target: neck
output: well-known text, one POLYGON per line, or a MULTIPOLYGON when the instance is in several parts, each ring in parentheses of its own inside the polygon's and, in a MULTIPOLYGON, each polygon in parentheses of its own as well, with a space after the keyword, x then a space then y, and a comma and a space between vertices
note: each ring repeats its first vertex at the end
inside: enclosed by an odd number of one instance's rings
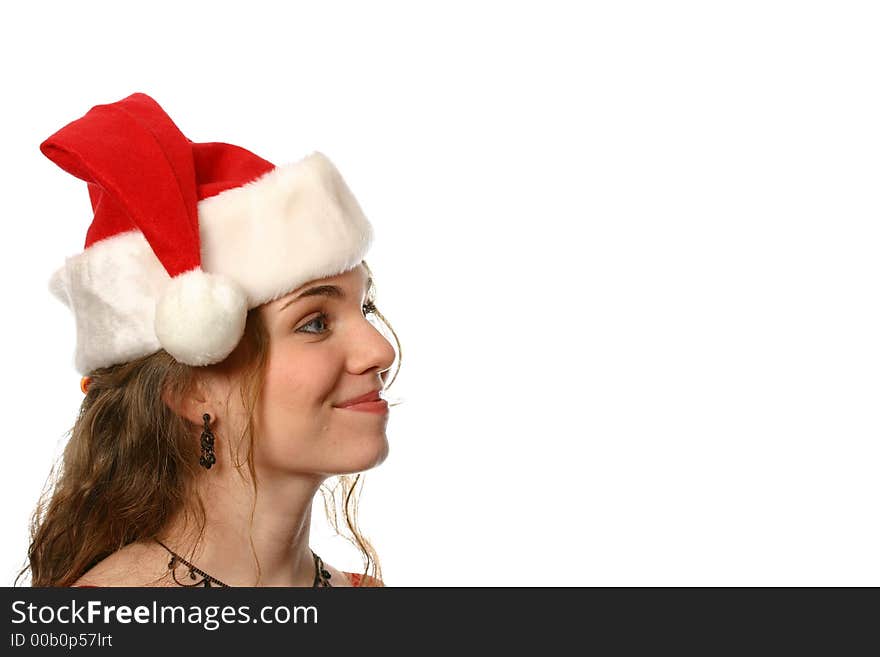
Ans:
POLYGON ((206 518, 203 534, 199 537, 199 528, 180 513, 159 537, 168 547, 210 575, 231 586, 270 586, 301 587, 312 586, 315 574, 315 565, 309 545, 312 501, 323 480, 313 477, 295 477, 287 474, 282 477, 261 479, 256 500, 250 483, 235 473, 212 470, 203 474, 197 487, 205 508, 206 518))

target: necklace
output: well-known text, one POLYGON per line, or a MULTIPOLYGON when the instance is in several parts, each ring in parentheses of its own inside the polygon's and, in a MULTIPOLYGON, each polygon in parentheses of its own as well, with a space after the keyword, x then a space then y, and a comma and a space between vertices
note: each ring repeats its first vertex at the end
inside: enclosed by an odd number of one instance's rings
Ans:
MULTIPOLYGON (((158 539, 153 539, 171 555, 168 567, 173 579, 180 587, 228 587, 230 586, 206 573, 174 552, 158 539), (197 575, 202 576, 201 580, 189 584, 178 581, 176 574, 176 567, 178 562, 189 568, 189 579, 195 580, 197 575)), ((325 567, 320 557, 310 550, 315 564, 315 576, 312 588, 333 587, 330 583, 331 574, 325 567)))

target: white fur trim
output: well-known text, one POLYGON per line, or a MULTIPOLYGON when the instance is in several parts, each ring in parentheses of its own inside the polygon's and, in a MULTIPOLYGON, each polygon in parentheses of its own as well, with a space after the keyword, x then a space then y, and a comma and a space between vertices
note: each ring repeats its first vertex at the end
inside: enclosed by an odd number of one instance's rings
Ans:
MULTIPOLYGON (((312 280, 340 274, 360 264, 374 239, 372 228, 338 170, 326 156, 317 151, 297 162, 279 167, 252 182, 198 202, 202 271, 222 275, 243 291, 249 309, 285 295, 312 280)), ((49 281, 52 293, 71 308, 76 320, 77 336, 75 367, 81 373, 151 354, 163 348, 156 334, 156 304, 171 280, 140 231, 132 231, 97 242, 83 252, 68 259, 49 281)), ((215 328, 219 331, 239 330, 236 326, 215 328)))
POLYGON ((78 372, 86 375, 94 369, 130 360, 156 352, 161 348, 153 327, 154 323, 155 302, 170 278, 141 233, 135 231, 95 243, 83 253, 66 259, 65 265, 55 272, 50 282, 50 290, 72 310, 76 324, 76 346, 74 364, 78 372))
POLYGON ((222 275, 208 273, 197 268, 172 278, 156 305, 155 332, 162 347, 178 361, 192 366, 202 366, 221 361, 233 351, 243 334, 248 309, 246 296, 238 286, 222 275))
POLYGON ((199 205, 202 270, 221 272, 239 284, 248 295, 252 307, 280 297, 310 280, 339 274, 355 266, 362 260, 372 241, 372 230, 360 207, 336 168, 324 154, 316 152, 294 165, 276 168, 256 181, 201 201, 199 205))

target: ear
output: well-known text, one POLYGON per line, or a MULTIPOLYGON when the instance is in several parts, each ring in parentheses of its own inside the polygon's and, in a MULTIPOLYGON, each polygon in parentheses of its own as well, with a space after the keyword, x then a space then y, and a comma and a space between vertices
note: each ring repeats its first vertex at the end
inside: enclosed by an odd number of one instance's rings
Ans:
POLYGON ((196 377, 190 389, 176 394, 166 386, 162 393, 162 399, 168 408, 177 415, 197 425, 203 425, 203 415, 207 412, 214 416, 213 409, 209 408, 207 389, 207 382, 200 377, 196 377))

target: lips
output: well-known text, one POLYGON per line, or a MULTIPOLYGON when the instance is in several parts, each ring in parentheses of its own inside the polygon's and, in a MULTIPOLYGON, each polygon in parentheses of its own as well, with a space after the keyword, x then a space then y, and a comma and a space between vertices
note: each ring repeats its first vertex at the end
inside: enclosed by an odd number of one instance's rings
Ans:
POLYGON ((365 402, 369 402, 380 401, 381 399, 379 395, 380 390, 378 389, 362 395, 348 400, 337 405, 337 407, 343 408, 365 402))

